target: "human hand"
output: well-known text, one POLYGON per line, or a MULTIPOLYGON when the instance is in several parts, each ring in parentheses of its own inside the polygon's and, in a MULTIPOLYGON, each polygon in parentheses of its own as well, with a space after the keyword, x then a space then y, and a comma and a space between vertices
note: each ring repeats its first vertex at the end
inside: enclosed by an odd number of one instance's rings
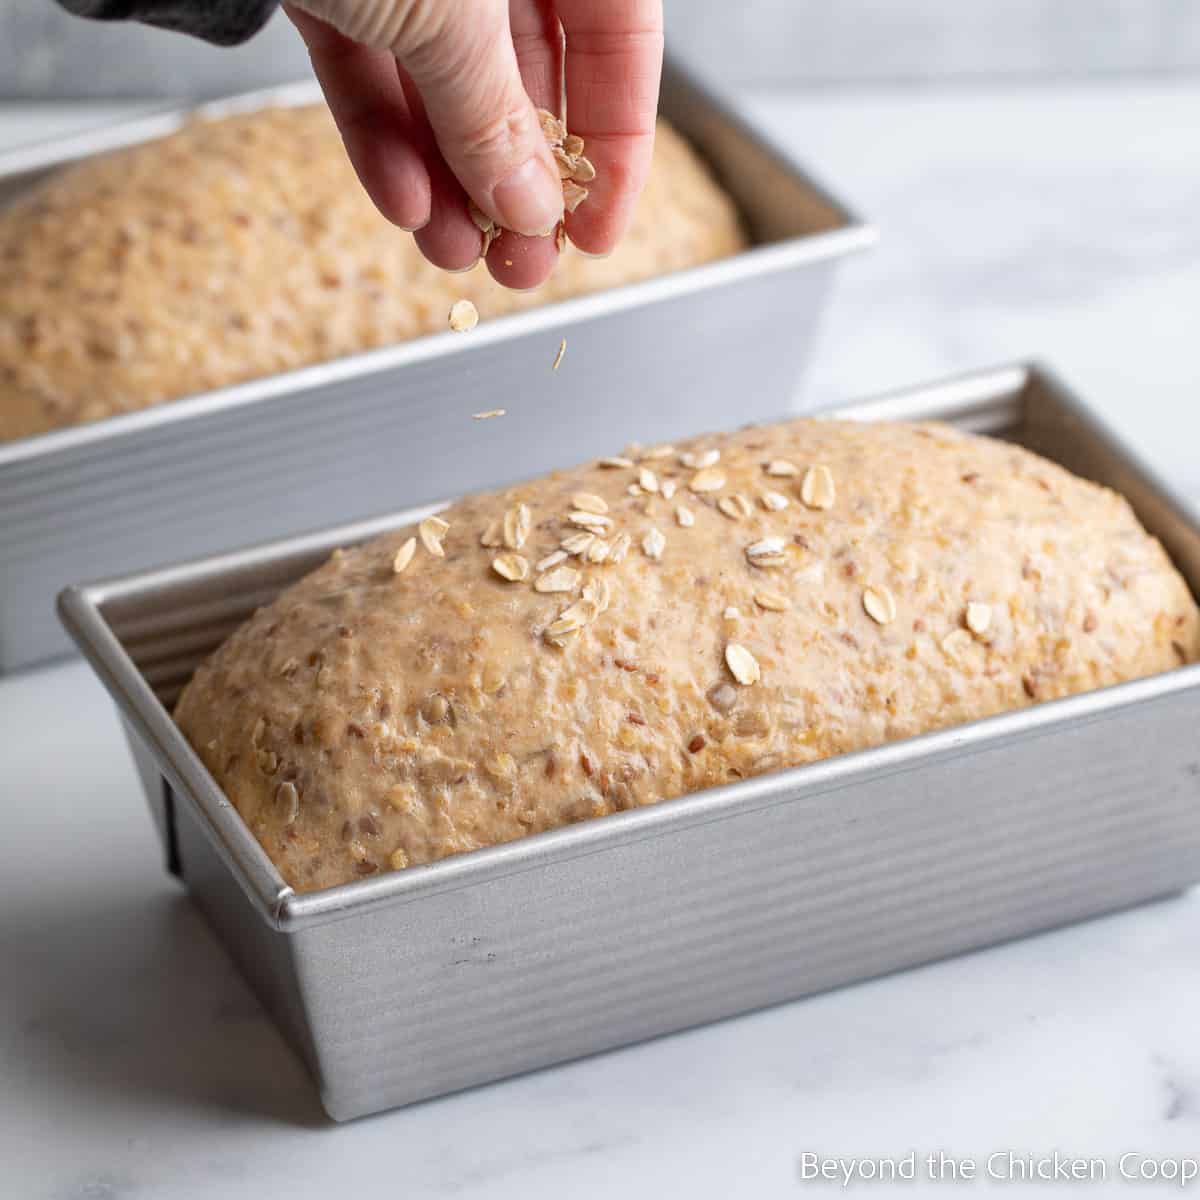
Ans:
POLYGON ((358 176, 379 210, 398 226, 414 231, 418 247, 433 264, 451 271, 468 269, 479 258, 484 238, 468 212, 468 197, 506 231, 488 250, 487 265, 495 278, 510 288, 531 288, 549 276, 556 262, 555 227, 564 218, 569 239, 588 254, 610 252, 626 228, 650 166, 661 69, 663 36, 661 0, 293 0, 284 6, 306 42, 314 68, 358 176), (560 176, 540 129, 537 107, 561 115, 564 78, 569 129, 583 138, 596 172, 586 203, 564 217, 560 176))

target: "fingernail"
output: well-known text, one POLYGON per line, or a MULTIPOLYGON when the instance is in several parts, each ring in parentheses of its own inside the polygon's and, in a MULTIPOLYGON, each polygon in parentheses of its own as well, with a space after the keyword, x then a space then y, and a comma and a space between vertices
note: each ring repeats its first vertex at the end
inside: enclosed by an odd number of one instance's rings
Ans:
POLYGON ((500 224, 506 228, 528 236, 547 236, 563 216, 563 201, 561 181, 539 158, 533 157, 514 170, 493 189, 493 203, 501 219, 500 224))

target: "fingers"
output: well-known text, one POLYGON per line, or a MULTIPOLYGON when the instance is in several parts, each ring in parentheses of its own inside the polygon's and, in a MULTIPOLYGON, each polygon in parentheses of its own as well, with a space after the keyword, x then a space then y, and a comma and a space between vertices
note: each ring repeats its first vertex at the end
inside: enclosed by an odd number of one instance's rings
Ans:
POLYGON ((409 231, 423 226, 430 220, 432 196, 430 177, 418 143, 419 139, 390 53, 361 46, 340 34, 332 26, 287 4, 286 10, 305 42, 314 68, 355 170, 369 196, 384 216, 409 231))
MULTIPOLYGON (((558 113, 562 102, 563 37, 553 0, 509 0, 509 18, 512 41, 523 87, 535 106, 558 113)), ((533 238, 506 230, 492 245, 487 258, 490 273, 504 286, 524 290, 536 287, 551 274, 559 256, 554 235, 533 238)))
POLYGON ((543 138, 534 108, 523 86, 509 24, 507 0, 480 0, 472 4, 446 4, 439 9, 440 19, 436 33, 414 45, 396 44, 395 52, 421 93, 439 147, 450 168, 477 205, 502 227, 532 236, 551 232, 562 215, 561 185, 556 167, 543 138))
POLYGON ((609 253, 627 228, 650 168, 663 55, 662 0, 558 0, 557 10, 566 34, 565 70, 569 130, 585 140, 585 152, 596 168, 596 178, 589 186, 588 200, 567 217, 567 231, 572 241, 587 253, 609 253))
POLYGON ((440 154, 416 86, 400 64, 393 62, 393 68, 401 84, 417 133, 417 145, 424 156, 431 187, 431 214, 428 223, 413 234, 418 248, 431 263, 445 270, 457 272, 468 269, 479 261, 484 237, 469 215, 467 195, 440 154))

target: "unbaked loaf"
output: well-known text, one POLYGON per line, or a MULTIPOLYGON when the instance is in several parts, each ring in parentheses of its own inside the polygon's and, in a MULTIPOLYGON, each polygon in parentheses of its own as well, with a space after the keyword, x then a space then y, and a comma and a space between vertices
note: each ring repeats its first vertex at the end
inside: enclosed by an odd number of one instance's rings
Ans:
POLYGON ((453 505, 436 519, 340 552, 256 614, 195 673, 175 712, 185 734, 287 881, 300 891, 338 884, 745 778, 1171 668, 1198 656, 1200 616, 1183 580, 1122 497, 1013 445, 939 426, 802 420, 604 460, 453 505))
POLYGON ((653 169, 631 230, 611 257, 595 260, 568 248, 551 279, 534 293, 514 293, 495 284, 481 264, 465 275, 448 274, 428 265, 409 236, 380 217, 358 184, 325 106, 309 106, 193 123, 173 136, 71 166, 0 214, 0 440, 26 436, 444 330, 452 303, 469 298, 485 318, 703 263, 737 252, 744 244, 735 207, 686 143, 660 123, 653 169))

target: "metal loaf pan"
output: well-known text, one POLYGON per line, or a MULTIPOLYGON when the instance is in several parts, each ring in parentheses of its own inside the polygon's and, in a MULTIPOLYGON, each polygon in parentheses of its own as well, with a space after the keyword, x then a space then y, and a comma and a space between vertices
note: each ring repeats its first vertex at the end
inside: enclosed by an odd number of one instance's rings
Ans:
MULTIPOLYGON (((730 112, 727 105, 672 66, 666 73, 661 109, 702 153, 738 204, 755 246, 731 259, 481 324, 469 337, 446 333, 0 446, 0 672, 68 651, 69 645, 53 618, 53 595, 72 579, 141 568, 386 512, 470 488, 498 485, 579 457, 590 443, 620 444, 637 436, 665 440, 695 426, 727 424, 733 395, 742 420, 768 419, 794 390, 811 349, 838 259, 872 241, 875 234, 730 112), (506 407, 505 419, 473 423, 473 411, 506 407), (569 346, 560 371, 550 370, 561 337, 569 346), (633 395, 655 396, 652 405, 630 403, 633 395)), ((0 157, 0 203, 68 161, 172 133, 192 114, 175 111, 0 157)), ((209 116, 318 99, 315 85, 299 84, 193 110, 209 116)))
MULTIPOLYGON (((244 617, 331 553, 409 518, 400 516, 62 593, 62 619, 120 706, 168 858, 311 1070, 331 1116, 349 1118, 691 1026, 1170 893, 1200 878, 1200 665, 767 776, 325 891, 297 895, 286 885, 170 719, 169 708, 197 663, 244 617)), ((1012 439, 1125 493, 1200 594, 1200 517, 1171 496, 1044 371, 1016 366, 894 396, 838 413, 859 419, 934 418, 1012 439)))

